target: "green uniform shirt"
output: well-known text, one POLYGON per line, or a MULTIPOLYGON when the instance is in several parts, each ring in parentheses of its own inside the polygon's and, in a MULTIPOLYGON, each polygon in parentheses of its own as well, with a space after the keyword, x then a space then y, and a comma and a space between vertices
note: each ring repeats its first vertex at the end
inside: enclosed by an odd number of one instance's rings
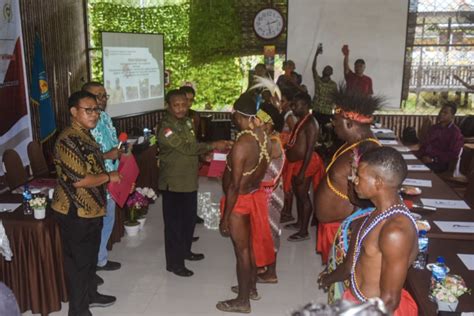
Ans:
POLYGON ((195 136, 191 119, 187 117, 182 119, 177 119, 172 115, 167 113, 160 124, 160 129, 158 132, 158 140, 160 165, 159 178, 159 190, 167 190, 175 192, 192 192, 197 190, 198 186, 198 156, 212 150, 212 145, 205 143, 198 143, 195 136))

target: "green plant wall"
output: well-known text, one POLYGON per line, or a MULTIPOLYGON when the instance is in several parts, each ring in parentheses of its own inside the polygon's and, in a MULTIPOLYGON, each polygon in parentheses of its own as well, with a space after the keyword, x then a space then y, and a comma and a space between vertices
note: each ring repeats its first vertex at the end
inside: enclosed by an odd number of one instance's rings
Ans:
MULTIPOLYGON (((234 36, 231 42, 234 48, 226 52, 217 48, 216 43, 223 39, 211 37, 202 36, 199 44, 194 41, 190 42, 189 36, 194 33, 190 30, 190 3, 186 2, 176 5, 140 8, 103 2, 90 2, 88 13, 91 38, 91 63, 93 80, 102 81, 101 31, 118 32, 162 33, 164 37, 165 55, 165 68, 171 71, 171 88, 178 88, 183 82, 190 81, 195 85, 197 92, 195 109, 204 109, 205 104, 209 103, 213 106, 213 110, 220 110, 227 106, 232 104, 242 91, 244 72, 240 66, 239 59, 235 57, 235 48, 238 43, 238 36, 234 36), (209 55, 216 51, 217 58, 209 60, 197 56, 209 55), (193 45, 197 45, 196 52, 192 57, 193 45), (203 49, 207 45, 213 48, 208 50, 203 49)), ((240 32, 239 28, 235 28, 235 32, 240 32)), ((230 12, 228 19, 232 19, 230 12)), ((235 21, 228 25, 235 25, 235 21)), ((231 31, 229 27, 227 34, 231 31)), ((195 31, 195 35, 200 32, 195 31)))

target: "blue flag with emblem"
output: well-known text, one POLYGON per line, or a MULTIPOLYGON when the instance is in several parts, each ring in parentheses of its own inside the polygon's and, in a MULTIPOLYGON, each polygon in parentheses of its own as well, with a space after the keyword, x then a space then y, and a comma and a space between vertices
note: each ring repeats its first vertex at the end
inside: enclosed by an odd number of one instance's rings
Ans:
POLYGON ((35 38, 34 51, 31 74, 31 85, 30 96, 33 106, 38 106, 40 133, 40 137, 41 143, 45 141, 56 132, 56 124, 55 115, 50 96, 48 82, 43 59, 41 42, 37 35, 35 38))

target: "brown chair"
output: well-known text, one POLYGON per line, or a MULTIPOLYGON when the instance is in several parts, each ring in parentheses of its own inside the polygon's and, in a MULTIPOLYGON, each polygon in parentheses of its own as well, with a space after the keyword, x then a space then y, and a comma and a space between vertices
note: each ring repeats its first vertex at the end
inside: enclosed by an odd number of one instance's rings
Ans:
POLYGON ((28 144, 27 149, 32 174, 34 178, 41 177, 46 177, 50 175, 50 173, 43 151, 40 143, 36 141, 33 141, 28 144))
POLYGON ((5 174, 6 181, 10 189, 13 190, 22 185, 28 182, 28 176, 25 168, 20 157, 16 151, 12 149, 7 149, 3 154, 3 163, 5 174))

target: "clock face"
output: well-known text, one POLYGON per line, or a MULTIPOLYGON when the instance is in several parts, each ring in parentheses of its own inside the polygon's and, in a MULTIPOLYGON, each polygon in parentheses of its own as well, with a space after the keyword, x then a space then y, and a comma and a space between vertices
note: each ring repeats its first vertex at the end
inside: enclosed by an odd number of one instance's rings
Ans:
POLYGON ((279 36, 282 32, 284 28, 284 20, 282 14, 278 10, 271 8, 265 8, 258 12, 255 17, 253 25, 255 33, 262 39, 273 39, 279 36))

